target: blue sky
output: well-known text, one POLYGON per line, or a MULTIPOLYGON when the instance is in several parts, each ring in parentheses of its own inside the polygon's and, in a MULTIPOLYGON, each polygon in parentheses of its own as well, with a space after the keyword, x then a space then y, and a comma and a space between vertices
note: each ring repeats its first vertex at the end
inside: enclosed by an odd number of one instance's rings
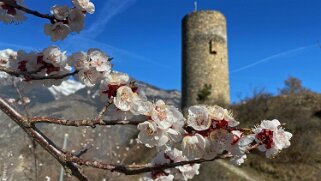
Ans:
MULTIPOLYGON (((8 25, 0 24, 0 48, 27 49, 33 49, 40 50, 52 44, 57 45, 71 53, 76 51, 85 50, 92 47, 102 49, 114 58, 113 63, 116 70, 128 73, 135 78, 165 89, 175 89, 180 90, 181 84, 181 20, 183 16, 193 10, 193 0, 92 0, 96 6, 96 11, 94 15, 88 15, 86 19, 86 27, 81 33, 69 36, 66 40, 54 43, 50 42, 50 38, 44 35, 42 27, 46 20, 28 16, 28 20, 19 25, 8 25)), ((254 90, 263 88, 270 92, 275 93, 283 86, 283 81, 290 75, 300 78, 304 86, 321 93, 321 49, 317 43, 321 38, 321 0, 315 0, 198 0, 198 6, 200 10, 207 9, 218 10, 224 13, 227 19, 228 43, 231 92, 232 101, 237 101, 241 98, 250 95, 254 90)), ((71 5, 69 0, 42 1, 36 0, 25 0, 26 6, 47 13, 54 2, 59 5, 67 4, 71 5)))

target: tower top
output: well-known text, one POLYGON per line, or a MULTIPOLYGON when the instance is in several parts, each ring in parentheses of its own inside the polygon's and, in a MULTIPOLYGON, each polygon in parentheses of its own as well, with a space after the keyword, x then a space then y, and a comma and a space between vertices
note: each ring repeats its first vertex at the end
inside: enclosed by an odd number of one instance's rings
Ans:
POLYGON ((194 3, 194 12, 197 12, 197 1, 195 0, 194 3))

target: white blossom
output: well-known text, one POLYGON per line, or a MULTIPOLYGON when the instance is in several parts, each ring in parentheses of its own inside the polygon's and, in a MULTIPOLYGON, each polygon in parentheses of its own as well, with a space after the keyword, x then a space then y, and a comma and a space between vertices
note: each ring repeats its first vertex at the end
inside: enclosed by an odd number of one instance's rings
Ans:
POLYGON ((117 72, 112 72, 112 73, 105 75, 103 80, 102 83, 104 86, 109 85, 125 85, 129 83, 129 78, 128 74, 117 72))
POLYGON ((134 114, 135 115, 145 115, 149 110, 150 106, 152 103, 148 101, 147 100, 145 96, 144 98, 141 94, 138 98, 138 96, 135 97, 135 99, 131 105, 131 107, 130 112, 134 114))
POLYGON ((228 126, 230 127, 234 127, 240 124, 239 123, 239 122, 234 119, 232 112, 231 112, 226 109, 224 109, 224 120, 228 122, 228 126))
POLYGON ((211 159, 215 158, 218 154, 216 150, 212 145, 212 144, 211 140, 207 137, 205 139, 206 145, 204 151, 203 158, 207 159, 211 159))
POLYGON ((6 49, 4 50, 0 50, 0 67, 4 67, 8 68, 10 64, 11 61, 15 61, 17 56, 17 52, 14 51, 10 49, 6 49))
POLYGON ((250 145, 254 140, 255 139, 254 135, 243 135, 243 133, 241 131, 235 130, 231 132, 234 136, 232 145, 228 151, 231 152, 232 156, 230 160, 231 162, 232 163, 236 165, 240 165, 244 163, 245 159, 247 158, 246 154, 251 145, 250 145))
POLYGON ((122 86, 117 89, 116 97, 114 99, 114 103, 116 107, 122 111, 129 111, 131 108, 131 106, 136 99, 138 99, 137 96, 138 96, 137 94, 133 92, 131 88, 127 86, 122 86))
MULTIPOLYGON (((199 174, 199 172, 200 164, 184 164, 186 165, 179 166, 173 169, 171 169, 171 173, 174 174, 174 178, 178 180, 188 180, 193 178, 194 176, 199 174)), ((166 159, 167 159, 173 162, 178 162, 185 161, 189 160, 183 155, 183 152, 175 148, 174 149, 168 150, 165 151, 166 159)))
POLYGON ((34 71, 39 69, 42 65, 38 64, 37 59, 38 61, 39 53, 33 51, 31 52, 26 52, 22 50, 19 50, 17 53, 17 61, 10 61, 10 67, 11 67, 18 70, 23 72, 26 71, 34 71))
POLYGON ((253 142, 255 138, 253 134, 248 135, 244 135, 241 131, 237 130, 233 130, 231 133, 233 134, 233 141, 232 146, 231 146, 229 151, 233 154, 231 155, 241 155, 246 153, 249 148, 251 143, 253 142))
POLYGON ((50 63, 57 67, 64 67, 66 64, 67 59, 66 52, 61 52, 59 48, 55 46, 51 46, 43 50, 43 61, 49 63, 50 63))
POLYGON ((226 150, 229 150, 233 141, 233 134, 229 133, 227 130, 223 129, 216 129, 210 133, 209 138, 209 139, 211 143, 212 149, 216 151, 215 152, 219 154, 226 150))
POLYGON ((154 174, 156 175, 151 175, 154 173, 149 173, 147 174, 143 177, 138 180, 141 181, 172 181, 174 180, 174 176, 170 174, 162 173, 157 174, 159 175, 154 174))
POLYGON ((167 146, 177 142, 181 141, 182 137, 182 135, 184 132, 183 128, 184 122, 185 119, 180 111, 176 108, 175 107, 166 105, 164 101, 160 100, 159 100, 154 104, 153 104, 147 101, 140 101, 142 102, 133 101, 140 105, 140 114, 150 117, 151 121, 153 121, 159 129, 162 129, 169 139, 168 145, 167 146))
POLYGON ((44 27, 44 31, 46 35, 50 36, 52 41, 62 40, 66 38, 67 36, 71 31, 70 27, 67 25, 61 22, 57 22, 53 24, 45 24, 44 27))
POLYGON ((233 156, 230 160, 231 163, 235 165, 240 165, 244 163, 245 161, 246 158, 247 160, 247 155, 245 154, 241 154, 243 155, 233 155, 233 156))
POLYGON ((111 71, 111 65, 109 61, 108 61, 109 59, 107 55, 103 52, 98 49, 89 49, 87 53, 89 64, 92 67, 96 68, 97 71, 106 73, 110 73, 111 71))
MULTIPOLYGON (((175 180, 180 180, 184 181, 190 179, 192 179, 195 175, 199 174, 199 170, 200 166, 199 164, 186 164, 184 165, 175 167, 175 168, 166 169, 162 171, 155 171, 148 175, 149 178, 158 179, 156 178, 161 178, 161 176, 168 175, 173 175, 175 180)), ((182 151, 179 150, 175 148, 174 149, 168 148, 168 149, 158 152, 157 156, 151 161, 152 165, 161 165, 180 162, 183 161, 187 161, 188 159, 183 155, 182 151)))
MULTIPOLYGON (((57 46, 51 46, 46 48, 41 52, 27 52, 20 50, 17 52, 10 50, 6 50, 0 51, 0 66, 5 67, 9 67, 13 70, 16 70, 22 72, 30 72, 32 71, 35 76, 43 77, 50 76, 62 76, 68 74, 72 69, 67 63, 67 59, 66 52, 62 52, 57 46)), ((101 51, 92 49, 91 51, 88 51, 89 55, 87 53, 81 52, 75 53, 68 58, 68 63, 70 63, 75 69, 79 71, 76 78, 86 85, 90 87, 94 86, 97 82, 101 80, 102 76, 108 76, 110 71, 111 67, 107 68, 99 68, 95 62, 99 62, 98 58, 102 60, 107 60, 106 56, 101 51), (99 70, 104 70, 102 72, 99 70)), ((34 86, 37 84, 48 86, 56 85, 60 85, 64 79, 68 79, 67 76, 60 79, 54 79, 36 80, 30 81, 27 76, 23 76, 24 80, 29 82, 24 88, 34 86)), ((133 102, 133 112, 138 111, 142 111, 139 103, 140 97, 136 99, 134 104, 133 102)), ((10 82, 9 77, 6 73, 2 73, 1 76, 3 80, 2 82, 10 82)), ((108 61, 108 65, 110 65, 108 61)))
POLYGON ((182 134, 184 133, 183 127, 184 123, 184 118, 182 114, 175 108, 170 106, 167 107, 163 101, 156 101, 159 103, 153 104, 147 101, 140 101, 142 102, 133 101, 140 105, 139 114, 150 116, 151 121, 150 119, 149 121, 153 126, 158 133, 161 133, 165 141, 165 137, 167 141, 163 144, 158 145, 159 149, 161 149, 166 148, 174 143, 180 142, 182 138, 182 134), (157 106, 162 106, 162 108, 161 108, 157 106), (164 146, 163 148, 159 147, 164 146), (166 120, 169 119, 169 121, 166 120))
POLYGON ((143 144, 147 147, 160 147, 165 145, 169 140, 168 136, 166 135, 164 131, 158 128, 155 122, 151 121, 146 121, 142 123, 140 123, 137 127, 139 131, 140 131, 138 135, 138 141, 143 144))
POLYGON ((174 113, 174 118, 175 116, 176 120, 172 125, 171 127, 166 130, 167 133, 170 139, 171 143, 176 143, 181 141, 184 133, 185 133, 183 128, 185 121, 184 121, 185 119, 181 113, 179 111, 179 114, 175 115, 174 113))
POLYGON ((225 115, 224 110, 222 107, 215 105, 213 106, 209 106, 207 107, 209 111, 209 115, 210 119, 217 120, 217 121, 222 120, 223 120, 225 115))
MULTIPOLYGON (((150 111, 150 115, 153 121, 155 121, 160 128, 165 130, 172 126, 175 121, 177 121, 177 120, 174 116, 173 112, 177 112, 176 108, 170 107, 172 106, 167 106, 163 100, 158 100, 152 107, 150 111)), ((176 115, 178 115, 177 113, 176 115)))
POLYGON ((0 72, 0 85, 12 85, 13 82, 12 81, 11 75, 10 77, 8 74, 4 72, 0 72))
POLYGON ((112 72, 109 74, 104 74, 100 85, 100 90, 101 100, 104 101, 109 100, 109 99, 114 97, 116 93, 118 88, 121 86, 129 84, 129 77, 127 74, 116 72, 112 72))
POLYGON ((209 111, 209 115, 210 119, 214 121, 215 124, 212 125, 215 127, 221 128, 224 124, 224 126, 234 127, 238 125, 240 123, 236 121, 232 115, 232 113, 228 111, 228 110, 216 105, 214 106, 208 106, 209 111))
POLYGON ((75 67, 76 70, 88 70, 89 68, 89 62, 87 60, 87 54, 84 52, 78 52, 74 53, 70 56, 68 58, 68 62, 71 66, 75 67))
POLYGON ((78 73, 79 80, 87 86, 90 87, 96 86, 94 85, 100 80, 102 75, 100 74, 102 73, 97 72, 96 69, 92 68, 87 70, 86 69, 80 70, 78 73))
POLYGON ((284 130, 281 126, 280 122, 275 119, 271 121, 267 120, 262 121, 260 125, 252 130, 255 134, 255 140, 257 143, 261 143, 262 144, 258 147, 260 151, 266 152, 266 156, 267 158, 271 158, 277 154, 281 150, 290 146, 290 140, 292 136, 293 135, 289 132, 285 131, 284 130))
POLYGON ((209 119, 208 110, 205 106, 199 105, 195 105, 197 106, 191 106, 188 110, 188 117, 187 122, 188 126, 189 126, 198 131, 207 130, 211 125, 211 120, 209 119))
POLYGON ((71 31, 73 31, 79 33, 84 27, 84 22, 85 14, 81 11, 75 8, 74 9, 70 9, 69 15, 68 18, 68 24, 70 27, 71 31))
POLYGON ((133 92, 133 90, 131 87, 127 86, 119 86, 121 87, 117 88, 116 96, 113 98, 113 102, 114 104, 119 110, 124 111, 130 111, 132 114, 137 115, 141 115, 148 111, 149 108, 151 103, 147 101, 145 97, 141 96, 140 96, 135 92, 133 92))
MULTIPOLYGON (((5 2, 0 2, 0 21, 3 21, 5 23, 18 23, 24 21, 26 19, 25 14, 26 13, 13 7, 4 3, 5 2)), ((18 0, 14 3, 22 4, 23 1, 22 0, 18 0)))
POLYGON ((68 6, 60 6, 54 5, 51 9, 51 14, 53 14, 56 19, 60 20, 64 20, 69 16, 70 8, 69 10, 68 6))
POLYGON ((91 2, 89 1, 91 0, 72 0, 72 2, 75 6, 78 9, 82 11, 85 11, 91 14, 93 14, 95 11, 95 7, 93 3, 91 2))
POLYGON ((96 49, 89 49, 87 53, 83 52, 77 52, 73 54, 68 58, 68 62, 78 70, 86 69, 85 70, 91 69, 95 69, 95 71, 102 73, 106 76, 111 72, 111 65, 109 61, 108 62, 108 57, 105 53, 100 50, 96 49))
POLYGON ((167 158, 168 159, 175 162, 186 161, 187 159, 183 154, 183 152, 182 151, 175 148, 171 149, 168 149, 163 152, 166 154, 167 158))
POLYGON ((75 67, 75 69, 79 71, 78 75, 80 80, 86 85, 90 87, 92 87, 105 76, 107 76, 111 71, 111 65, 106 54, 101 51, 97 49, 90 49, 87 53, 83 52, 78 52, 71 55, 68 59, 68 63, 73 66, 75 67))
POLYGON ((189 159, 192 160, 192 159, 201 158, 204 152, 204 150, 206 146, 206 142, 205 138, 201 135, 197 133, 195 135, 191 135, 191 136, 188 135, 183 137, 182 143, 181 147, 184 155, 189 159))
POLYGON ((200 164, 195 164, 189 165, 191 164, 185 164, 187 165, 179 166, 178 169, 179 171, 175 173, 174 171, 173 175, 174 173, 174 178, 178 180, 181 180, 186 181, 193 178, 194 176, 199 174, 199 172, 200 164))

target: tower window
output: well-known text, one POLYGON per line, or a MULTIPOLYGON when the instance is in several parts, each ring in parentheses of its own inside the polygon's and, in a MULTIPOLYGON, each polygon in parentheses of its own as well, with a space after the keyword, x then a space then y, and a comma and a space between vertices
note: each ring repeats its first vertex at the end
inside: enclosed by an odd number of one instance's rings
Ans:
POLYGON ((209 50, 210 54, 212 54, 216 55, 217 53, 215 45, 215 41, 211 40, 210 39, 209 46, 209 50))

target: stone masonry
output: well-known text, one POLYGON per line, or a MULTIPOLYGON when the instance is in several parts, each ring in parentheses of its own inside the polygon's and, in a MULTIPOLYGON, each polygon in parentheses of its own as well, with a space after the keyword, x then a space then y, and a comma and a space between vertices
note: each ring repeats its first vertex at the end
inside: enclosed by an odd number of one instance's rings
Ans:
POLYGON ((191 13, 185 16, 182 21, 182 105, 182 110, 192 105, 199 104, 198 97, 199 92, 202 90, 205 84, 211 85, 211 93, 205 103, 206 104, 212 104, 225 105, 230 103, 229 81, 228 64, 226 21, 224 15, 217 11, 212 11, 209 10, 205 11, 199 11, 191 13))

